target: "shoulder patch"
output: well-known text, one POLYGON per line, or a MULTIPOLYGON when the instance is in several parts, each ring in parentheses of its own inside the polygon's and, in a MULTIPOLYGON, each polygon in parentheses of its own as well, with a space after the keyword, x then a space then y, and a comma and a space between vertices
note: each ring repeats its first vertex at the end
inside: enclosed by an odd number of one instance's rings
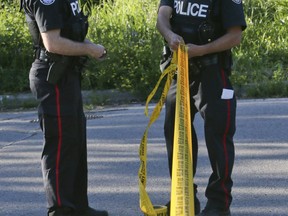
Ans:
POLYGON ((50 5, 54 3, 56 1, 54 0, 40 0, 41 3, 45 5, 50 5))
POLYGON ((233 2, 237 4, 241 4, 242 0, 232 0, 233 2))

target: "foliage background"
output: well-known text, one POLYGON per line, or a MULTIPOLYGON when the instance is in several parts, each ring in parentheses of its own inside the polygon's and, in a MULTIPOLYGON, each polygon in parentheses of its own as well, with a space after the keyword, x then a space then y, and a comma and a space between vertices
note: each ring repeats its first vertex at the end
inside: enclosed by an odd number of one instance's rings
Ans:
MULTIPOLYGON (((157 81, 160 74, 159 65, 163 42, 155 27, 158 4, 159 0, 95 0, 91 3, 82 0, 85 12, 90 11, 90 27, 88 36, 92 41, 102 44, 107 48, 109 58, 102 62, 90 60, 86 70, 83 74, 83 88, 88 90, 101 89, 117 89, 134 93, 140 97, 145 98, 157 81)), ((288 69, 288 0, 243 0, 248 28, 244 31, 241 45, 233 49, 234 57, 233 73, 231 78, 239 97, 288 97, 287 75, 288 69)), ((28 73, 33 58, 32 45, 23 13, 19 11, 19 0, 2 0, 0 4, 0 93, 5 93, 29 91, 28 73)))

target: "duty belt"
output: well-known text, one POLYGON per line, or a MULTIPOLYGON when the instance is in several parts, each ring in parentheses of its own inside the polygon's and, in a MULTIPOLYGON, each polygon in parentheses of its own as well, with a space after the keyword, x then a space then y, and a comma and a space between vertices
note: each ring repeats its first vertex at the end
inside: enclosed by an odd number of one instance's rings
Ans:
POLYGON ((202 69, 206 67, 211 65, 215 65, 218 64, 218 54, 210 54, 210 55, 193 58, 189 59, 189 73, 193 75, 198 75, 202 69))
POLYGON ((201 67, 199 68, 203 67, 217 64, 218 62, 218 54, 209 54, 211 55, 203 56, 201 57, 196 60, 197 64, 198 62, 198 67, 201 67))

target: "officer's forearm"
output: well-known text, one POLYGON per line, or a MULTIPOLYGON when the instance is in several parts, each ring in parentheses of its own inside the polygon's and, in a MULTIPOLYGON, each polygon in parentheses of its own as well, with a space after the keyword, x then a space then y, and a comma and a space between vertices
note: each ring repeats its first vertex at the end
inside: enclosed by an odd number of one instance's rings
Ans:
POLYGON ((95 58, 102 56, 104 48, 101 46, 93 43, 87 40, 88 41, 81 42, 73 41, 69 39, 60 36, 60 30, 53 30, 42 33, 41 34, 44 45, 48 52, 69 56, 91 56, 95 58))
POLYGON ((169 41, 169 35, 174 32, 172 32, 171 27, 169 21, 164 18, 166 17, 164 17, 160 15, 159 14, 157 21, 156 27, 160 34, 164 37, 166 41, 169 41))
POLYGON ((173 10, 169 7, 167 6, 163 6, 159 8, 156 25, 156 27, 159 32, 166 40, 167 41, 169 41, 169 38, 172 33, 173 35, 172 29, 171 31, 170 18, 172 11, 173 10))
POLYGON ((242 36, 242 32, 241 27, 235 27, 230 29, 229 29, 227 33, 221 37, 212 42, 207 44, 203 46, 205 50, 204 53, 207 54, 212 53, 219 52, 230 49, 240 44, 242 36))
POLYGON ((209 43, 202 45, 187 44, 189 49, 188 48, 189 57, 201 56, 206 55, 212 53, 222 52, 223 51, 228 50, 240 44, 242 36, 242 32, 241 27, 236 27, 229 29, 227 33, 221 37, 209 43))

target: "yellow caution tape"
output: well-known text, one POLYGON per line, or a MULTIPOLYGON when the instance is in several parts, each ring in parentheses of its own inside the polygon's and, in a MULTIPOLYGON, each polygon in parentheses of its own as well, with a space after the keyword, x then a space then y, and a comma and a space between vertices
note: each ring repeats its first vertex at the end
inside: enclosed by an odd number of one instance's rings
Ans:
POLYGON ((172 181, 171 204, 171 216, 191 216, 194 211, 193 180, 192 169, 192 143, 190 119, 189 89, 188 72, 188 58, 187 47, 183 44, 179 46, 178 53, 174 52, 170 66, 163 72, 154 88, 146 100, 145 115, 148 116, 148 105, 155 94, 163 78, 167 75, 167 79, 160 99, 156 105, 152 113, 148 124, 144 132, 139 149, 140 167, 138 172, 140 204, 140 207, 145 216, 158 216, 163 215, 163 211, 152 204, 148 194, 146 191, 147 175, 147 141, 148 131, 151 125, 156 121, 160 114, 173 78, 176 72, 178 65, 177 84, 176 107, 175 124, 174 145, 173 162, 172 181))
POLYGON ((171 196, 171 203, 170 216, 190 216, 194 215, 193 171, 192 170, 192 147, 191 124, 189 90, 188 63, 188 53, 187 48, 184 44, 180 44, 178 51, 178 61, 177 84, 176 100, 175 123, 174 134, 173 157, 172 173, 171 196))
POLYGON ((166 98, 169 89, 174 75, 175 75, 177 68, 177 55, 174 51, 173 57, 169 66, 164 70, 154 88, 146 100, 145 115, 148 116, 148 105, 151 100, 155 94, 163 78, 167 75, 167 79, 160 99, 156 105, 150 117, 150 119, 142 138, 139 150, 140 166, 138 173, 139 183, 140 208, 145 215, 153 216, 157 216, 157 213, 154 208, 146 191, 147 173, 147 139, 148 131, 151 125, 156 121, 159 116, 166 98))

